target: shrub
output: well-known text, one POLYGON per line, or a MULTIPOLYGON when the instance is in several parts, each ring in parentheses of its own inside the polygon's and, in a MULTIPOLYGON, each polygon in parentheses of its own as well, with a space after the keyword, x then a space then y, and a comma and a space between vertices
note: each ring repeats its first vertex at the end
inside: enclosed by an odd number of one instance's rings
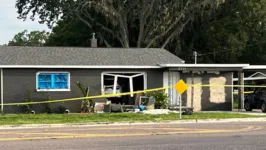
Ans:
POLYGON ((148 93, 147 92, 147 96, 153 96, 155 100, 155 109, 166 109, 168 106, 168 97, 166 93, 164 92, 166 91, 157 91, 148 93))
MULTIPOLYGON (((27 95, 25 99, 24 98, 25 103, 29 103, 32 102, 31 94, 30 87, 30 83, 28 83, 27 86, 27 95)), ((33 105, 27 104, 23 105, 23 106, 26 110, 27 113, 31 113, 33 111, 32 106, 33 105)))
MULTIPOLYGON (((90 112, 94 112, 94 101, 93 103, 92 99, 85 99, 82 101, 81 108, 81 112, 84 113, 90 112)), ((88 87, 85 89, 84 85, 79 82, 76 83, 83 95, 83 97, 88 97, 89 95, 89 87, 88 87)))
MULTIPOLYGON (((52 107, 50 103, 46 103, 45 106, 46 113, 51 114, 53 112, 52 107)), ((52 100, 50 96, 49 95, 45 101, 51 101, 52 100)))

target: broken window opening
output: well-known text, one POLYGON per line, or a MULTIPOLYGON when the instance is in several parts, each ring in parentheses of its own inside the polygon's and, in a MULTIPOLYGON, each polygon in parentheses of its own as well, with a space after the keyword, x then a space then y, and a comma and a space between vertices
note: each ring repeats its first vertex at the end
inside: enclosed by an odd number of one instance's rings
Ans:
MULTIPOLYGON (((121 93, 138 91, 146 89, 147 85, 146 81, 146 73, 102 73, 102 94, 117 94, 121 93)), ((128 95, 118 96, 107 98, 107 99, 112 101, 112 103, 130 104, 134 105, 135 104, 136 94, 132 94, 128 95)))

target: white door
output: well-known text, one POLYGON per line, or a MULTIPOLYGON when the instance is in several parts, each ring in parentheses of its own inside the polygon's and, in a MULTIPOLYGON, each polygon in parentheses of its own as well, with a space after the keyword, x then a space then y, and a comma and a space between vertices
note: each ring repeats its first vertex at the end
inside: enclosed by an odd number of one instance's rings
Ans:
POLYGON ((163 86, 166 87, 171 87, 167 89, 166 92, 168 94, 169 100, 169 105, 179 105, 179 103, 178 99, 179 95, 173 86, 180 80, 180 72, 176 71, 169 71, 168 73, 168 71, 163 73, 163 86))

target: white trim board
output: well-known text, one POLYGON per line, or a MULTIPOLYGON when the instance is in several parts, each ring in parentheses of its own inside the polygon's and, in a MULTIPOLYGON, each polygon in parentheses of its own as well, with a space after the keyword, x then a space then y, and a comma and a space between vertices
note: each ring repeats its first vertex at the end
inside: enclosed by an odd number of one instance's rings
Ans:
POLYGON ((246 70, 244 69, 248 70, 252 70, 261 69, 266 69, 266 65, 249 65, 251 66, 247 66, 242 69, 246 70))
POLYGON ((78 65, 0 65, 0 68, 37 68, 35 69, 42 68, 48 68, 46 69, 54 68, 58 68, 63 69, 61 68, 78 69, 148 69, 159 68, 163 68, 160 66, 128 66, 110 65, 106 65, 102 66, 98 65, 90 65, 86 66, 78 65))
MULTIPOLYGON (((244 81, 257 80, 266 80, 266 77, 247 77, 249 78, 244 78, 244 81)), ((233 81, 238 81, 238 78, 233 78, 233 81)))
POLYGON ((260 74, 264 76, 265 78, 266 76, 266 74, 265 74, 261 72, 257 72, 253 74, 248 77, 249 78, 250 78, 258 74, 260 74))
MULTIPOLYGON (((251 66, 248 64, 158 64, 158 66, 149 66, 143 65, 145 66, 124 65, 0 65, 0 68, 67 68, 71 69, 75 68, 80 69, 154 69, 152 68, 156 69, 168 67, 205 67, 209 68, 207 67, 233 68, 242 68, 244 67, 245 69, 256 68, 256 66, 251 66)), ((265 68, 263 69, 266 69, 266 66, 264 66, 265 68)))

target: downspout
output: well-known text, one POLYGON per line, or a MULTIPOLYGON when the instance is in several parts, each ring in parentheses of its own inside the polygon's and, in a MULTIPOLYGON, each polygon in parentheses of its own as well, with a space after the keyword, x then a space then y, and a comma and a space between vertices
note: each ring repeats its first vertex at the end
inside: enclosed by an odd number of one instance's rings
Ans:
POLYGON ((4 105, 3 101, 4 103, 3 98, 3 69, 1 69, 1 75, 0 80, 1 84, 0 82, 1 86, 0 89, 1 87, 1 93, 0 91, 1 97, 1 113, 5 112, 4 111, 4 105))

